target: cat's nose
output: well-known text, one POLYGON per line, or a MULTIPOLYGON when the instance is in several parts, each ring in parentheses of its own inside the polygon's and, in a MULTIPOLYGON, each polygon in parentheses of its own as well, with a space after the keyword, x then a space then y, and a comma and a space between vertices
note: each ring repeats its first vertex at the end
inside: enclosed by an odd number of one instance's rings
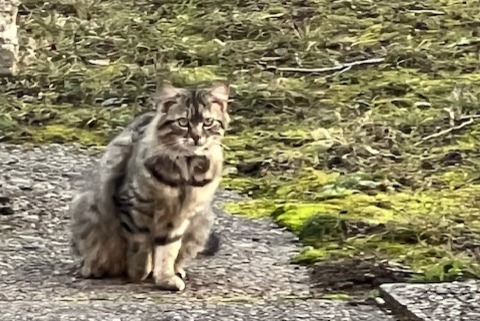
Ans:
POLYGON ((198 145, 200 140, 200 135, 194 134, 191 135, 191 136, 193 140, 195 145, 198 145))

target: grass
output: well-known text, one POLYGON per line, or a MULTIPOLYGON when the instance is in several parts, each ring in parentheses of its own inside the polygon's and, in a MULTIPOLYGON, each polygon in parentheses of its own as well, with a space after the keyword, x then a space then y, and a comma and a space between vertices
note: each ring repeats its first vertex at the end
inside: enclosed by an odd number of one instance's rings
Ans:
POLYGON ((442 0, 356 1, 297 0, 287 1, 210 0, 164 1, 98 0, 52 1, 24 0, 19 13, 21 53, 21 73, 16 79, 2 79, 0 89, 0 140, 8 142, 79 142, 86 145, 103 145, 139 112, 149 109, 148 101, 158 78, 167 79, 180 86, 228 78, 232 84, 234 102, 231 107, 232 129, 226 141, 228 148, 224 186, 251 197, 243 201, 225 204, 231 212, 252 217, 270 216, 299 235, 306 247, 294 262, 318 265, 352 258, 395 263, 408 267, 412 281, 437 281, 480 277, 479 253, 480 227, 479 143, 480 135, 480 90, 478 17, 480 9, 473 1, 442 0), (327 72, 308 72, 303 69, 331 67, 340 64, 383 57, 383 62, 327 72))

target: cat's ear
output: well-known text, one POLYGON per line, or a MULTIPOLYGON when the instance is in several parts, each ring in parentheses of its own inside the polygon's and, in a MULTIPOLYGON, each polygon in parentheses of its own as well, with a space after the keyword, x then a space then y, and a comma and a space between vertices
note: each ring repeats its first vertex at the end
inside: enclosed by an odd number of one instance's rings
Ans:
POLYGON ((157 85, 156 91, 154 95, 154 100, 156 105, 157 111, 164 113, 168 112, 169 108, 173 106, 177 101, 181 93, 181 88, 178 88, 167 82, 162 82, 157 85))
POLYGON ((222 112, 226 111, 229 99, 230 87, 231 86, 227 83, 216 83, 213 85, 207 90, 211 96, 211 102, 215 104, 218 104, 221 108, 222 112))

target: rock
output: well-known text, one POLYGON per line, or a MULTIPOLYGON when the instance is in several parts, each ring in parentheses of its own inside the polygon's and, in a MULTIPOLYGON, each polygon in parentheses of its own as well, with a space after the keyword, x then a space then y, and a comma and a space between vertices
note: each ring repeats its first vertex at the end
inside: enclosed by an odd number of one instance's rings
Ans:
POLYGON ((14 210, 9 206, 0 206, 0 215, 12 215, 14 214, 14 210))
POLYGON ((380 305, 384 305, 385 304, 385 300, 384 299, 380 297, 376 297, 375 300, 376 304, 380 305))
POLYGON ((24 190, 32 190, 32 182, 29 180, 21 178, 15 177, 10 179, 9 183, 17 186, 19 189, 24 190))

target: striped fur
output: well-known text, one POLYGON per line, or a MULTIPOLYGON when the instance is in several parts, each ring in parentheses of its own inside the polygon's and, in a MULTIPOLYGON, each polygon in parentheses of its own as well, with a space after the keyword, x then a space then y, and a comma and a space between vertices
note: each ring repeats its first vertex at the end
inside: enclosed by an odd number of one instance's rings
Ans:
POLYGON ((76 254, 83 259, 82 275, 87 277, 113 276, 126 274, 134 281, 142 281, 152 272, 157 286, 171 290, 182 290, 185 286, 184 281, 186 264, 208 245, 218 248, 218 238, 212 233, 213 217, 211 206, 214 194, 220 182, 223 163, 222 139, 229 123, 229 117, 227 112, 228 86, 218 85, 203 89, 182 89, 167 84, 158 90, 155 97, 156 111, 138 117, 108 145, 97 172, 90 187, 75 197, 70 208, 72 215, 72 244, 76 254))

